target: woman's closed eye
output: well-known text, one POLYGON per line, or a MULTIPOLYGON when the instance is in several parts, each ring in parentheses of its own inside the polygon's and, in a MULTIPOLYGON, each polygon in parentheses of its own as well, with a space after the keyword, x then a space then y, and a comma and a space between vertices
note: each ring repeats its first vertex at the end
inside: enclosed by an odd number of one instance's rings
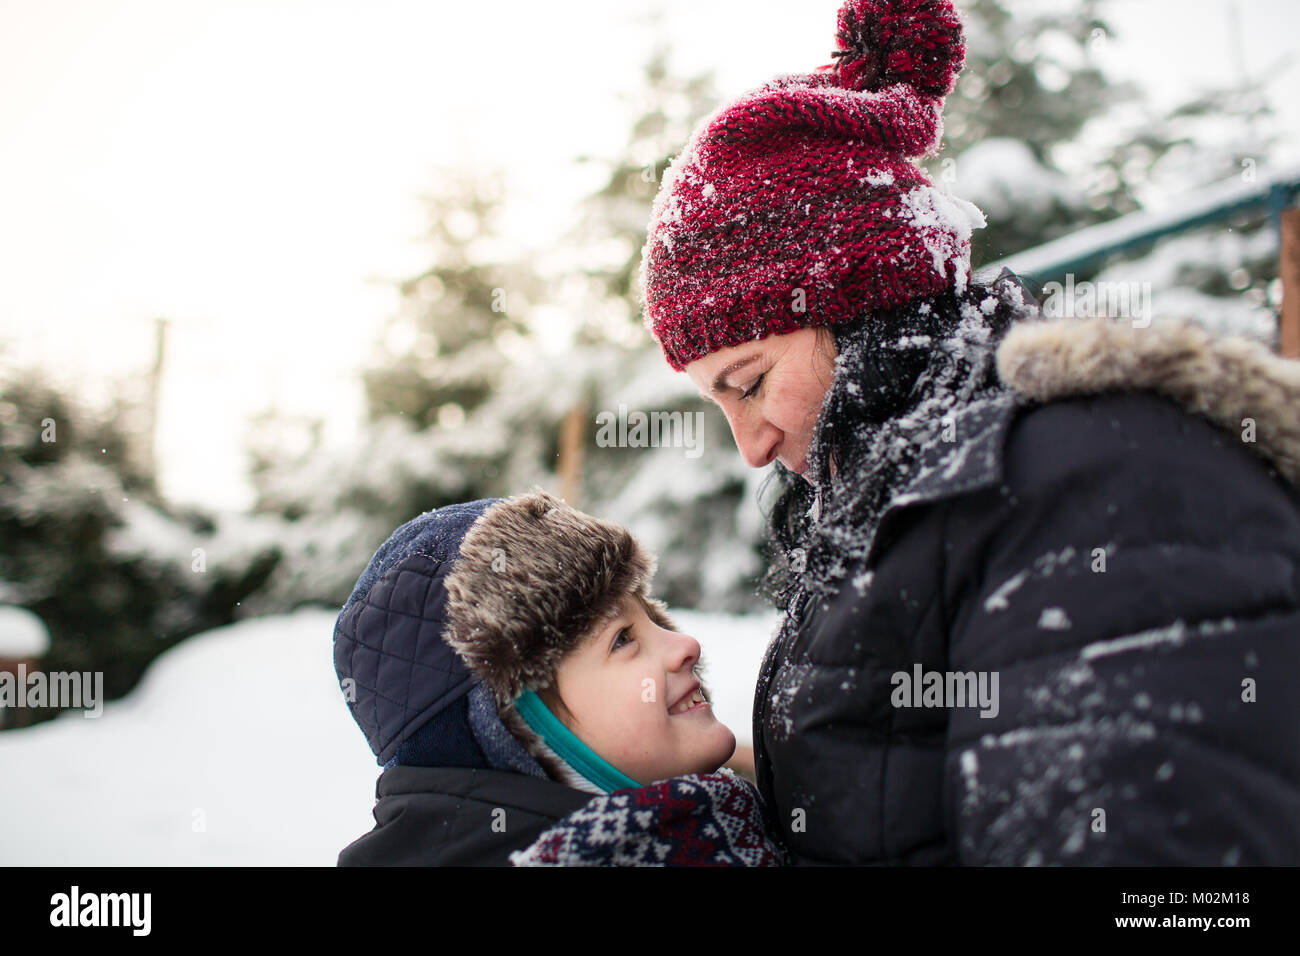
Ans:
POLYGON ((764 380, 766 373, 761 373, 754 381, 747 390, 743 391, 741 395, 741 399, 748 399, 757 393, 764 380))

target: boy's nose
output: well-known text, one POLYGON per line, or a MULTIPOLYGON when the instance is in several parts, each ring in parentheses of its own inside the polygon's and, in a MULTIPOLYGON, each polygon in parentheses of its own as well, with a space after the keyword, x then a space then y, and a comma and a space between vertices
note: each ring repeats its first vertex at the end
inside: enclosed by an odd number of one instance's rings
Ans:
POLYGON ((699 642, 691 636, 674 632, 671 646, 672 650, 671 669, 675 670, 685 667, 691 667, 699 660, 701 649, 699 642))

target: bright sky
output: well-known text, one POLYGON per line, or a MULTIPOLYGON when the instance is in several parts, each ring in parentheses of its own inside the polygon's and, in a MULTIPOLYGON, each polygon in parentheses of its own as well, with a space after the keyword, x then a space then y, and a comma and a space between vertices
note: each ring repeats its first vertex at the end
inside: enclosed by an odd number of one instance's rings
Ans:
MULTIPOLYGON (((417 0, 0 0, 0 338, 18 358, 46 364, 69 381, 92 386, 147 370, 152 360, 154 316, 173 319, 158 432, 165 490, 175 498, 221 507, 248 503, 241 438, 245 418, 268 405, 328 416, 336 438, 345 435, 360 404, 354 372, 398 297, 384 284, 427 266, 419 195, 430 190, 439 169, 464 163, 503 168, 511 179, 512 227, 524 242, 543 241, 590 183, 571 161, 581 153, 613 154, 627 125, 616 96, 635 89, 652 35, 646 14, 659 6, 681 71, 716 70, 724 96, 736 95, 775 74, 827 63, 839 0, 555 0, 551 2, 435 3, 417 0)), ((1119 36, 1106 52, 1110 67, 1145 82, 1161 100, 1199 82, 1236 76, 1226 0, 1125 0, 1111 18, 1119 36)), ((1238 0, 1248 71, 1300 57, 1300 15, 1293 0, 1238 0)), ((1300 132, 1299 69, 1274 76, 1275 102, 1300 132)))

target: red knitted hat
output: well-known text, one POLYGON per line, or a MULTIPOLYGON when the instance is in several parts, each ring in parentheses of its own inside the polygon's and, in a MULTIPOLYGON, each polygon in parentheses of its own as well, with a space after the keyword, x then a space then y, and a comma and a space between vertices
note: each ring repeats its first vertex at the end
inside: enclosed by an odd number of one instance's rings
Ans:
POLYGON ((783 76, 729 104, 703 122, 669 168, 653 208, 640 271, 648 326, 675 370, 719 349, 809 326, 826 326, 947 289, 964 290, 968 277, 971 230, 986 225, 979 209, 936 188, 910 158, 934 154, 942 137, 942 101, 953 88, 965 57, 962 25, 951 0, 846 0, 839 13, 835 62, 811 73, 783 76))

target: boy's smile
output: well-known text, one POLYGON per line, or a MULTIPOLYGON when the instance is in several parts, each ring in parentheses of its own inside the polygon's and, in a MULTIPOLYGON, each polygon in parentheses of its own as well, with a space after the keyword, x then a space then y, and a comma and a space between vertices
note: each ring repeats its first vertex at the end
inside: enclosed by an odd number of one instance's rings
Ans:
POLYGON ((614 618, 610 618, 560 663, 554 685, 538 693, 554 714, 593 751, 625 774, 642 784, 684 774, 713 772, 732 756, 736 743, 734 734, 715 718, 705 689, 695 671, 699 665, 700 647, 696 639, 673 630, 659 611, 634 598, 627 598, 614 618))
POLYGON ((675 703, 669 707, 669 713, 675 715, 698 711, 698 710, 709 705, 705 696, 699 681, 695 681, 693 687, 675 703))

